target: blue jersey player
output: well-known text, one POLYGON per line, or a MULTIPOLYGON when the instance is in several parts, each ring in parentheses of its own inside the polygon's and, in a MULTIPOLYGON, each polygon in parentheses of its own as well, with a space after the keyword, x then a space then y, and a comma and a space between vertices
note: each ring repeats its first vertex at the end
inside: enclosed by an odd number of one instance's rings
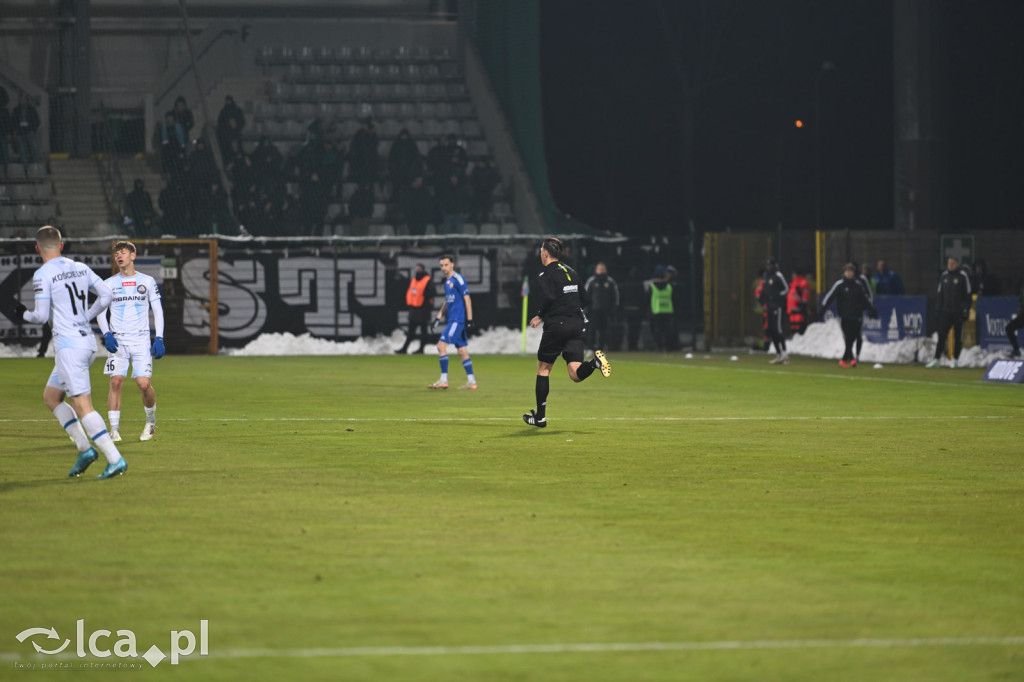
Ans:
POLYGON ((473 328, 473 314, 471 298, 464 277, 454 271, 454 255, 446 254, 440 257, 439 262, 444 278, 444 287, 445 301, 434 320, 434 327, 439 326, 445 317, 444 327, 437 345, 439 355, 441 374, 439 380, 428 387, 432 389, 447 389, 449 385, 448 380, 448 360, 447 349, 449 344, 455 345, 467 375, 467 383, 459 389, 477 390, 477 384, 467 346, 466 333, 473 328))

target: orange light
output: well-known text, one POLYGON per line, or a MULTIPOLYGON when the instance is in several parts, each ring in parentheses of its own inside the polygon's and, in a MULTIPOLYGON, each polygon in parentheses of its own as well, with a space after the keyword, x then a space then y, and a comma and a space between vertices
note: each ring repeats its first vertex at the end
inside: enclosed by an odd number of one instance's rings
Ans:
POLYGON ((800 128, 802 128, 804 124, 802 120, 798 119, 794 122, 795 127, 800 128))

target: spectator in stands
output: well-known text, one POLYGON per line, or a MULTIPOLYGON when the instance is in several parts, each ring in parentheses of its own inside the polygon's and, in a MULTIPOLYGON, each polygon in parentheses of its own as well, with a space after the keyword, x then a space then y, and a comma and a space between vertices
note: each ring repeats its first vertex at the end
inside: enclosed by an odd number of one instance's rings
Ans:
POLYGON ((190 131, 194 128, 195 120, 193 113, 189 108, 186 100, 184 96, 178 96, 174 102, 173 111, 176 120, 182 127, 185 133, 186 140, 190 139, 190 131))
POLYGON ((133 184, 133 190, 125 196, 124 211, 125 216, 132 219, 134 226, 134 235, 141 238, 158 237, 159 233, 156 226, 157 216, 151 197, 144 185, 144 181, 140 178, 135 178, 133 184))
POLYGON ((202 226, 202 231, 207 231, 216 234, 222 234, 228 231, 228 227, 231 223, 229 207, 229 197, 218 179, 213 179, 209 184, 207 189, 202 196, 198 211, 197 220, 202 226))
POLYGON ((427 225, 431 222, 434 216, 434 200, 422 174, 418 174, 399 195, 399 203, 406 220, 407 227, 410 235, 425 235, 427 225))
POLYGON ((373 215, 374 207, 374 195, 372 185, 368 183, 363 183, 353 193, 348 202, 348 213, 350 220, 350 235, 355 236, 366 236, 369 232, 369 225, 373 215))
POLYGON ((228 94, 225 98, 225 103, 218 116, 216 131, 219 146, 224 157, 229 156, 232 141, 238 140, 240 149, 242 138, 242 131, 245 125, 245 115, 241 108, 237 106, 232 96, 228 94))
POLYGON ((219 180, 219 172, 216 165, 212 151, 208 146, 205 139, 201 137, 196 140, 188 159, 192 172, 200 183, 205 187, 216 180, 219 180))
POLYGON ((979 296, 1001 296, 1001 286, 999 280, 988 271, 984 260, 978 258, 974 263, 972 277, 971 276, 972 291, 979 296))
POLYGON ((417 145, 408 129, 403 128, 392 145, 388 157, 388 172, 391 183, 393 197, 400 205, 402 200, 401 194, 410 187, 412 180, 423 172, 423 161, 422 156, 417 145))
MULTIPOLYGON (((490 159, 486 158, 476 163, 470 175, 471 197, 469 216, 470 222, 481 223, 489 220, 493 201, 493 192, 500 182, 500 177, 494 164, 490 159)), ((596 348, 607 348, 607 345, 600 345, 596 348)))
POLYGON ((343 180, 344 153, 337 148, 335 140, 331 138, 326 138, 317 165, 317 171, 324 183, 325 188, 329 197, 339 196, 343 180))
POLYGON ((9 144, 13 141, 13 127, 11 115, 6 106, 7 93, 5 89, 0 99, 4 100, 3 104, 0 108, 0 161, 3 165, 3 174, 6 175, 10 161, 10 148, 9 144))
POLYGON ((468 163, 468 156, 464 147, 458 143, 458 138, 453 134, 448 134, 446 141, 449 157, 449 174, 456 174, 460 176, 460 180, 464 181, 467 175, 468 163))
POLYGON ((372 118, 366 118, 353 136, 349 149, 349 174, 351 179, 359 184, 374 183, 378 180, 379 152, 379 138, 372 118))
POLYGON ((173 111, 166 111, 163 122, 158 126, 156 143, 160 151, 163 172, 172 179, 183 180, 184 163, 187 144, 183 127, 176 121, 173 111))
POLYGON ((280 201, 278 214, 280 222, 274 234, 294 235, 299 234, 302 219, 300 206, 298 200, 286 192, 280 201))
POLYGON ((442 215, 443 233, 448 234, 461 234, 468 209, 468 193, 459 174, 453 173, 449 178, 448 183, 442 187, 438 200, 442 215))
POLYGON ((449 171, 450 167, 451 153, 444 139, 439 136, 428 152, 426 159, 426 165, 430 183, 435 191, 435 195, 439 193, 441 189, 450 177, 449 171))
POLYGON ((268 136, 262 136, 250 155, 261 187, 284 182, 284 161, 283 156, 277 147, 268 136))
POLYGON ((27 94, 22 94, 19 98, 19 103, 12 112, 11 116, 14 133, 19 149, 21 161, 26 167, 30 164, 40 162, 40 153, 36 133, 40 124, 38 113, 27 94))
POLYGON ((314 172, 300 184, 300 197, 303 220, 303 233, 310 236, 320 236, 324 227, 327 208, 330 202, 330 196, 326 185, 318 173, 314 172))
POLYGON ((876 271, 872 276, 876 295, 902 295, 905 293, 903 283, 901 277, 895 272, 889 268, 887 262, 883 259, 879 259, 876 265, 876 271))
POLYGON ((161 192, 158 201, 160 209, 163 214, 163 233, 181 237, 188 236, 191 232, 189 225, 189 218, 187 208, 188 201, 182 180, 173 176, 161 192))

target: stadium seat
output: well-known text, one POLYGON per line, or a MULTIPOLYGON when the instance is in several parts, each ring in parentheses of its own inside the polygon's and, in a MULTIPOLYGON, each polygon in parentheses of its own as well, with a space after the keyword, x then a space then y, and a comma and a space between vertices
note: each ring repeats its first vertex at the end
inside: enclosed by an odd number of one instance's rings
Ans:
POLYGON ((436 105, 432 102, 423 102, 421 101, 416 104, 417 117, 421 119, 428 119, 436 117, 436 105))
POLYGON ((458 65, 454 62, 443 62, 439 67, 441 77, 447 79, 453 79, 460 78, 461 74, 458 65))
POLYGON ((355 104, 348 102, 341 102, 338 106, 336 110, 338 116, 344 119, 354 119, 356 112, 355 104))
POLYGON ((387 204, 382 202, 375 202, 373 212, 372 219, 377 220, 384 219, 387 215, 387 204))
POLYGON ((445 91, 447 96, 452 97, 465 97, 467 94, 465 84, 462 82, 451 82, 446 84, 445 85, 445 91))
POLYGON ((488 148, 486 142, 479 140, 470 140, 467 145, 467 152, 470 157, 485 157, 489 156, 488 148))
POLYGON ((371 118, 375 116, 375 103, 364 101, 358 104, 356 108, 357 117, 361 120, 367 118, 371 118))
POLYGON ((392 87, 394 99, 399 100, 412 98, 412 89, 410 85, 406 83, 395 83, 392 87))
POLYGON ((26 174, 25 167, 20 163, 9 163, 7 167, 7 176, 10 178, 23 178, 26 174))
POLYGON ((37 207, 32 204, 19 204, 14 207, 14 218, 16 222, 22 223, 35 221, 37 217, 37 207))
POLYGON ((307 101, 312 99, 313 95, 313 90, 311 84, 301 83, 297 83, 292 85, 292 99, 299 101, 307 101))
POLYGON ((412 102, 399 102, 398 104, 397 117, 404 119, 413 119, 417 118, 416 107, 412 102))
POLYGON ((357 100, 366 100, 370 95, 370 86, 366 83, 356 83, 352 85, 352 97, 357 100))
POLYGON ((500 233, 500 228, 498 224, 494 223, 482 223, 479 227, 479 234, 482 236, 498 236, 500 233))
POLYGON ((456 102, 453 106, 456 118, 474 118, 474 111, 472 103, 467 101, 463 101, 461 102, 456 102))
POLYGON ((8 186, 8 195, 11 200, 15 202, 24 202, 32 199, 33 189, 32 185, 28 183, 16 183, 8 186))
POLYGON ((343 78, 343 71, 341 66, 337 64, 330 64, 324 66, 324 80, 333 83, 337 82, 343 78))
POLYGON ((402 80, 403 78, 403 72, 400 65, 392 63, 385 66, 383 71, 383 75, 385 79, 392 82, 402 80))
POLYGON ((335 58, 334 49, 328 46, 319 46, 314 49, 314 61, 320 64, 324 64, 325 65, 333 63, 335 58))
POLYGON ((291 64, 287 66, 283 75, 283 79, 285 82, 294 83, 302 81, 304 76, 304 72, 302 66, 295 64, 291 64))
POLYGON ((442 136, 444 132, 441 122, 433 119, 425 121, 423 128, 423 134, 429 137, 434 138, 442 136))
POLYGON ((48 174, 46 165, 43 163, 30 163, 27 169, 27 177, 35 179, 45 178, 48 174))
POLYGON ((6 201, 9 196, 8 192, 7 185, 3 184, 0 184, 0 202, 6 201))
POLYGON ((306 128, 299 121, 292 119, 284 122, 284 125, 281 137, 291 140, 300 140, 305 138, 306 128))
POLYGON ((257 65, 266 66, 273 64, 275 60, 274 48, 271 46, 263 45, 258 49, 256 57, 257 65))
POLYGON ((437 81, 440 77, 440 71, 437 64, 429 63, 424 65, 422 70, 424 78, 431 81, 437 81))
POLYGON ((441 119, 447 119, 454 118, 455 116, 454 108, 450 102, 444 101, 436 103, 436 116, 441 119))
POLYGON ((461 128, 457 120, 452 119, 448 119, 441 122, 442 133, 446 136, 451 135, 459 136, 461 133, 461 128))
POLYGON ((343 206, 338 203, 333 203, 328 205, 325 219, 328 223, 333 224, 338 216, 343 213, 343 206))
POLYGON ((33 190, 32 193, 32 198, 37 201, 43 201, 47 202, 51 200, 52 196, 52 185, 48 182, 43 182, 32 185, 33 190))
POLYGON ((324 66, 316 63, 306 64, 303 70, 303 81, 310 83, 321 83, 326 81, 326 72, 324 66))
POLYGON ((355 60, 363 62, 368 62, 373 60, 374 56, 373 50, 371 48, 364 46, 352 48, 352 55, 355 60))
POLYGON ((502 235, 510 236, 517 235, 519 232, 518 225, 515 223, 504 223, 499 227, 502 235))
POLYGON ((14 206, 3 204, 5 205, 0 205, 0 223, 11 223, 15 222, 14 215, 14 206))
POLYGON ((462 234, 467 235, 475 235, 479 232, 476 224, 465 222, 462 227, 462 234))
POLYGON ((440 99, 446 97, 446 90, 443 83, 428 83, 426 86, 426 97, 434 99, 440 99))
POLYGON ((466 138, 477 138, 482 136, 482 132, 478 121, 474 119, 464 119, 461 124, 461 135, 466 138))
POLYGON ((415 119, 410 119, 401 123, 401 128, 407 129, 413 138, 420 137, 423 133, 423 128, 421 123, 415 119))
POLYGON ((291 84, 284 82, 271 82, 268 87, 268 96, 273 101, 278 101, 285 100, 291 96, 291 84))
POLYGON ((334 49, 334 58, 336 62, 343 63, 351 61, 353 58, 352 48, 349 46, 339 46, 334 49))
POLYGON ((351 182, 347 182, 342 185, 342 195, 341 197, 343 202, 348 202, 352 195, 354 193, 358 186, 356 183, 351 182))
POLYGON ((506 202, 495 202, 492 209, 492 212, 495 217, 503 221, 507 218, 510 218, 513 214, 510 205, 506 202))
MULTIPOLYGON (((398 120, 391 118, 387 118, 382 120, 379 126, 379 133, 382 138, 394 138, 398 136, 401 130, 401 126, 398 120)), ((387 150, 382 149, 382 154, 387 154, 387 150)))
POLYGON ((314 49, 309 46, 301 46, 295 52, 296 62, 302 64, 310 64, 315 60, 314 49))
POLYGON ((429 235, 432 236, 437 234, 437 230, 434 224, 431 223, 426 225, 425 231, 425 235, 429 235))
POLYGON ((295 51, 289 46, 282 46, 276 50, 276 59, 279 64, 292 64, 295 60, 295 51))
POLYGON ((382 67, 377 64, 368 64, 365 68, 366 76, 370 81, 378 82, 384 79, 382 67))
POLYGON ((297 116, 299 120, 311 122, 317 115, 317 107, 311 102, 303 102, 298 105, 297 110, 297 116))
POLYGON ((282 102, 276 105, 277 113, 277 118, 284 120, 298 117, 298 104, 291 102, 282 102))
POLYGON ((371 224, 369 227, 369 236, 374 237, 382 237, 395 236, 395 229, 393 225, 389 224, 371 224))

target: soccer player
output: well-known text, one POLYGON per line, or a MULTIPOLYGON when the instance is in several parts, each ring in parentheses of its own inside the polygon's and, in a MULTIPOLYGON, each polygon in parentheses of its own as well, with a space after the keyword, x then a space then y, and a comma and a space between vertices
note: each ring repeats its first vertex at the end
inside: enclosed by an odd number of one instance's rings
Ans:
POLYGON ((25 321, 36 324, 49 322, 52 328, 55 353, 55 367, 49 378, 43 394, 44 402, 75 443, 79 453, 75 464, 69 472, 70 477, 80 476, 98 457, 96 449, 90 445, 89 438, 102 451, 109 464, 97 478, 108 479, 124 473, 128 467, 110 436, 102 418, 92 406, 89 370, 96 344, 89 322, 106 308, 111 299, 111 291, 90 268, 61 255, 63 243, 60 231, 51 225, 38 229, 36 248, 44 263, 33 275, 35 309, 29 312, 18 302, 16 309, 25 321), (88 294, 92 289, 97 300, 89 307, 88 294))
POLYGON ((526 424, 541 428, 546 427, 546 403, 549 390, 549 379, 552 368, 559 355, 565 359, 569 376, 575 382, 581 382, 599 369, 604 377, 610 377, 611 367, 602 349, 596 349, 594 358, 584 363, 583 358, 587 320, 582 310, 589 302, 589 296, 578 275, 573 269, 560 262, 563 252, 562 241, 552 237, 544 240, 540 252, 540 259, 545 269, 539 275, 543 298, 542 306, 529 323, 534 329, 544 322, 543 333, 537 355, 538 361, 535 389, 537 408, 522 416, 526 424))
POLYGON ((104 336, 104 345, 110 354, 103 372, 111 377, 108 396, 108 415, 112 440, 119 443, 122 439, 119 432, 122 387, 131 363, 132 377, 140 390, 146 417, 140 441, 149 441, 155 436, 156 416, 155 391, 151 383, 153 360, 162 358, 165 352, 163 340, 164 323, 161 299, 157 282, 150 276, 135 270, 136 248, 132 242, 122 240, 114 245, 113 258, 120 272, 104 281, 112 293, 109 326, 105 312, 96 319, 104 336), (156 339, 150 345, 150 309, 153 313, 156 339))
POLYGON ((462 276, 454 271, 454 255, 446 254, 440 257, 439 262, 444 278, 444 288, 445 300, 431 327, 437 328, 441 323, 442 318, 446 317, 445 325, 437 345, 439 355, 441 375, 439 380, 430 385, 430 389, 447 389, 449 385, 448 380, 448 367, 449 361, 447 350, 449 344, 454 344, 460 357, 467 376, 467 384, 458 388, 474 390, 478 388, 468 350, 466 333, 474 328, 472 303, 467 284, 462 276))

